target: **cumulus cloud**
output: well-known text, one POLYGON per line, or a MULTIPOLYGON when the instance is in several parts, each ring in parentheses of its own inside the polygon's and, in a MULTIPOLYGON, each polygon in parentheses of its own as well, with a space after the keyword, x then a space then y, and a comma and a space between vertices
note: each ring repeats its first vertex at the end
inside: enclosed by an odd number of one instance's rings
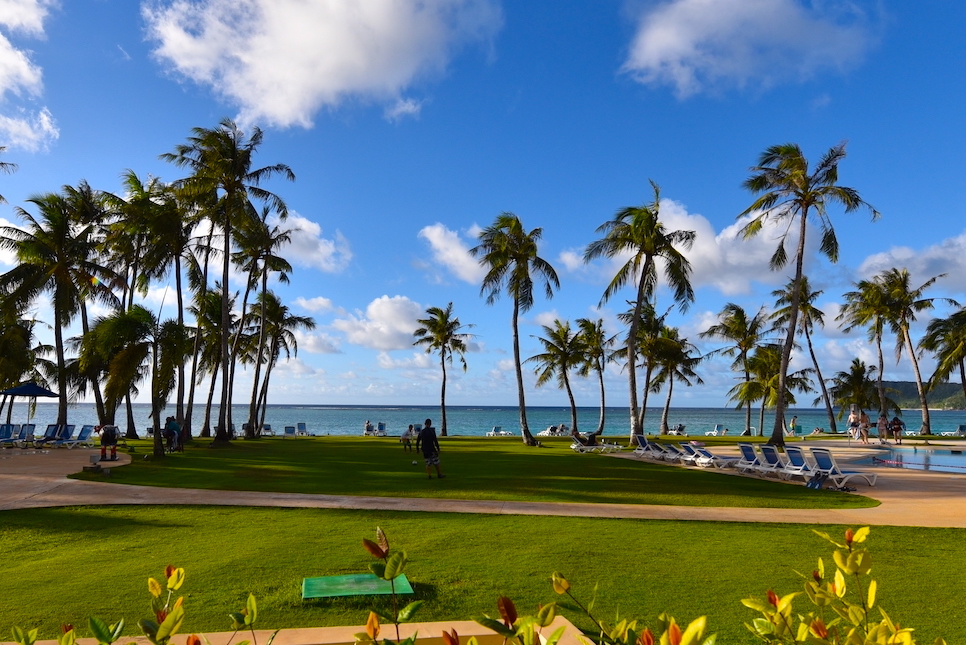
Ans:
POLYGON ((333 239, 322 238, 322 229, 319 224, 295 213, 290 212, 289 217, 281 225, 291 230, 291 242, 286 248, 286 255, 294 264, 305 267, 315 268, 328 273, 338 273, 347 267, 353 256, 348 240, 337 230, 333 239))
POLYGON ((386 108, 384 112, 384 116, 388 121, 396 123, 406 117, 416 117, 420 114, 422 107, 422 101, 417 101, 413 99, 407 99, 399 98, 394 105, 386 108))
POLYGON ((403 359, 393 359, 387 352, 380 352, 377 357, 377 361, 380 368, 385 369, 415 369, 438 368, 438 364, 437 360, 427 353, 415 353, 411 356, 403 359))
POLYGON ((574 272, 581 270, 585 265, 583 258, 583 254, 582 250, 564 250, 558 256, 558 264, 562 265, 567 271, 574 272))
POLYGON ((0 117, 0 141, 3 145, 33 151, 44 149, 60 134, 49 111, 45 108, 34 109, 31 102, 41 96, 43 88, 41 68, 33 63, 25 51, 15 46, 7 36, 12 33, 18 33, 37 38, 44 37, 43 24, 51 7, 55 6, 55 0, 8 0, 0 6, 0 28, 6 33, 0 33, 0 100, 12 104, 0 117))
POLYGON ((546 312, 542 312, 534 316, 533 320, 536 325, 552 327, 554 323, 559 317, 559 313, 554 309, 546 312))
POLYGON ((181 76, 212 87, 214 91, 240 107, 242 121, 264 120, 275 126, 309 126, 319 108, 336 106, 348 99, 393 100, 420 77, 443 72, 456 50, 466 43, 489 41, 503 23, 496 0, 367 0, 363 2, 306 2, 302 0, 148 0, 141 6, 157 59, 181 76))
POLYGON ((858 269, 861 276, 869 277, 883 271, 896 267, 908 269, 917 285, 942 273, 948 274, 936 284, 950 290, 961 292, 966 290, 966 232, 957 236, 943 240, 937 244, 918 250, 908 247, 894 247, 885 252, 874 254, 866 258, 858 269))
POLYGON ((446 268, 462 280, 470 284, 480 285, 487 271, 480 264, 477 259, 472 257, 469 252, 469 245, 465 243, 458 233, 449 229, 440 223, 424 227, 417 235, 428 242, 432 251, 433 260, 446 268))
POLYGON ((642 13, 623 69, 644 84, 670 84, 681 98, 709 89, 756 86, 767 87, 789 80, 803 80, 826 68, 841 71, 857 65, 874 42, 870 18, 854 3, 803 3, 799 0, 670 0, 642 13))
POLYGON ((296 332, 295 334, 299 351, 303 351, 315 354, 337 354, 342 353, 337 339, 325 333, 316 333, 296 332))
POLYGON ((275 368, 281 373, 286 373, 297 376, 308 375, 313 375, 319 372, 315 369, 296 357, 281 360, 275 368))
MULTIPOLYGON (((12 267, 18 264, 16 256, 16 252, 10 249, 0 248, 0 265, 12 267)), ((3 218, 0 218, 0 228, 4 227, 23 228, 18 222, 11 222, 3 218)))
POLYGON ((392 296, 385 295, 371 302, 363 312, 333 321, 332 327, 344 333, 348 343, 382 351, 388 351, 411 348, 413 344, 413 333, 418 326, 417 319, 424 314, 424 307, 404 296, 392 296))
POLYGON ((333 311, 335 307, 330 299, 321 296, 308 299, 300 296, 295 299, 295 304, 308 311, 315 312, 326 312, 333 311))

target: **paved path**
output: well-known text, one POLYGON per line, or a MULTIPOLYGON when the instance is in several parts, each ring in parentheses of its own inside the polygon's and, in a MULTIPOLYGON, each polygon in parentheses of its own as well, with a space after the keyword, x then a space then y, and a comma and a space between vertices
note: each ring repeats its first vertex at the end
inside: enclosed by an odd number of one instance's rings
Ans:
MULTIPOLYGON (((65 475, 82 470, 96 451, 84 449, 40 451, 11 449, 0 452, 0 510, 79 505, 124 504, 158 504, 325 508, 495 514, 548 515, 590 517, 753 522, 775 522, 860 525, 889 525, 966 528, 966 475, 880 469, 877 486, 873 488, 858 484, 861 493, 881 501, 880 507, 864 509, 775 509, 535 502, 514 502, 226 491, 136 486, 68 479, 65 475)), ((119 454, 118 467, 130 463, 130 456, 119 454)), ((847 450, 838 445, 835 453, 847 450)), ((634 459, 627 454, 614 456, 634 459)))

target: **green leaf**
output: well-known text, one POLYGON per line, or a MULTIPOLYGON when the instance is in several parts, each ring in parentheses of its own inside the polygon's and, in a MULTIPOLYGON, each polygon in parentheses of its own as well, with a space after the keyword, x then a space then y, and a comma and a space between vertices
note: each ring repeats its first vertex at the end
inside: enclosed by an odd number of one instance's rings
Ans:
POLYGON ((154 643, 159 627, 157 623, 149 619, 140 619, 138 624, 145 636, 149 638, 154 643))
POLYGON ((546 627, 556 618, 556 603, 550 603, 543 606, 538 610, 537 619, 538 622, 541 627, 546 627))
POLYGON ((167 641, 169 638, 177 633, 184 619, 185 613, 182 605, 177 604, 167 616, 158 628, 156 638, 160 641, 167 641))
POLYGON ((868 592, 868 607, 871 608, 875 606, 876 594, 877 588, 877 584, 875 580, 871 580, 869 585, 868 592))
POLYGON ((370 563, 369 567, 371 572, 379 578, 384 579, 389 579, 385 577, 386 563, 381 561, 370 563))
POLYGON ((488 616, 485 616, 474 618, 475 622, 489 629, 506 638, 512 638, 516 635, 514 630, 508 628, 500 621, 493 619, 488 616))
POLYGON ((865 541, 868 537, 870 533, 870 527, 866 526, 857 530, 853 536, 853 543, 861 543, 865 541))
POLYGON ((110 645, 115 640, 107 623, 98 617, 91 616, 88 620, 88 625, 91 632, 95 639, 101 644, 110 645))
POLYGON ((227 615, 233 621, 233 628, 237 630, 244 626, 245 616, 240 612, 232 612, 227 615))
POLYGON ((767 614, 772 612, 772 606, 766 602, 756 598, 749 598, 747 599, 742 599, 741 603, 751 609, 767 614))
POLYGON ((561 626, 555 630, 550 636, 545 638, 544 645, 555 645, 560 639, 563 635, 566 627, 561 626))
POLYGON ((112 643, 120 638, 125 626, 125 622, 122 618, 118 622, 111 626, 111 641, 112 643))
POLYGON ((387 580, 393 580, 404 572, 407 559, 406 553, 403 551, 393 553, 387 560, 384 574, 382 577, 387 580))
POLYGON ((279 633, 280 629, 276 629, 269 637, 267 640, 265 645, 272 645, 274 639, 277 635, 279 633))
POLYGON ((246 604, 247 614, 245 621, 246 626, 250 626, 254 625, 257 619, 257 606, 255 596, 250 593, 246 604))
POLYGON ((399 612, 399 622, 406 622, 410 621, 412 617, 424 603, 421 599, 410 603, 399 612))

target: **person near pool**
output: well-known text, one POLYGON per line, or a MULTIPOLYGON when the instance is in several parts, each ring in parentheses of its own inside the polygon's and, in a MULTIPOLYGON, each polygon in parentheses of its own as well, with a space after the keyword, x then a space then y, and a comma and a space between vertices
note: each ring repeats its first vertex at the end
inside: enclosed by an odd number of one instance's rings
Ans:
POLYGON ((853 407, 850 411, 848 419, 848 425, 850 433, 854 439, 859 439, 859 434, 858 430, 860 423, 860 418, 857 410, 853 407))
POLYGON ((890 427, 893 437, 897 444, 902 444, 902 435, 905 428, 904 422, 896 415, 890 424, 890 427))
POLYGON ((869 443, 869 431, 871 424, 870 418, 864 410, 860 411, 859 429, 860 439, 862 443, 868 445, 869 443))
POLYGON ((118 428, 114 425, 103 425, 99 427, 100 441, 100 461, 117 461, 118 428), (109 447, 111 455, 108 459, 107 452, 109 447))
POLYGON ((789 436, 793 436, 796 435, 798 426, 797 419, 798 419, 797 415, 793 416, 789 424, 789 436))
POLYGON ((424 427, 420 430, 416 440, 416 449, 421 451, 423 455, 428 477, 432 479, 431 469, 435 467, 437 474, 440 479, 445 477, 440 468, 439 454, 440 448, 435 429, 432 425, 431 419, 427 418, 424 423, 424 427))
POLYGON ((877 421, 877 434, 881 442, 888 439, 890 427, 888 418, 884 412, 879 414, 880 415, 877 421))

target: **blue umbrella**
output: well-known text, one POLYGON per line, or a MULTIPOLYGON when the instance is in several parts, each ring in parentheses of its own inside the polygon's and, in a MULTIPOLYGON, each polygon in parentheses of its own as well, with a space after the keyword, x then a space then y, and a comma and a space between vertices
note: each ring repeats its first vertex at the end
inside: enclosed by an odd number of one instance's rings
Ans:
MULTIPOLYGON (((34 398, 39 397, 58 397, 59 395, 38 385, 33 382, 26 382, 19 385, 0 392, 0 394, 11 396, 11 408, 13 403, 13 397, 22 396, 34 398)), ((28 418, 27 422, 29 425, 30 419, 30 409, 28 406, 28 418)))

